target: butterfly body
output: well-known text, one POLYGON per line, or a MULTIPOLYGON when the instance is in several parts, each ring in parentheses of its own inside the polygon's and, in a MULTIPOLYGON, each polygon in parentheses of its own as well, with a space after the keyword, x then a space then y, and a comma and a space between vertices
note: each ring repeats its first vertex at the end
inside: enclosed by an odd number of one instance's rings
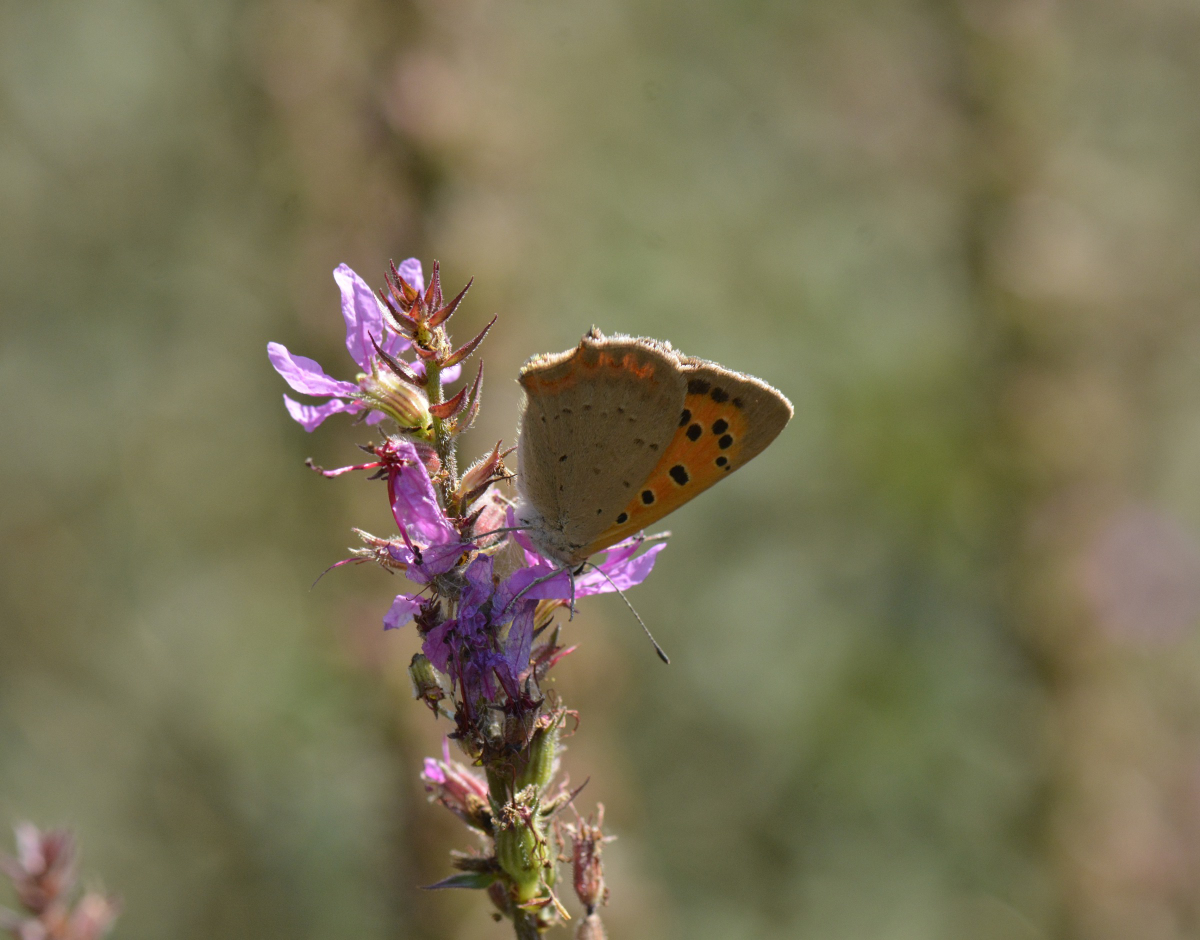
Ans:
POLYGON ((777 436, 792 415, 792 405, 780 392, 758 379, 732 371, 711 362, 681 355, 666 342, 622 336, 606 337, 593 328, 573 350, 534 357, 521 370, 519 381, 525 393, 518 444, 518 485, 517 520, 543 555, 572 566, 660 519, 757 455, 777 436))

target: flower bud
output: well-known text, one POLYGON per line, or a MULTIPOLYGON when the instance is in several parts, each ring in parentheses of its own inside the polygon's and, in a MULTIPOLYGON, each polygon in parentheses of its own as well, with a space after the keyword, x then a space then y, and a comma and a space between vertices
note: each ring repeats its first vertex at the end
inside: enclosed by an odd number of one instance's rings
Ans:
POLYGON ((425 702, 436 714, 440 703, 447 695, 441 683, 440 678, 429 659, 423 653, 417 653, 412 658, 409 668, 409 675, 412 682, 414 693, 414 698, 425 702))
POLYGON ((423 391, 384 368, 376 368, 372 374, 359 374, 358 381, 363 397, 372 408, 383 412, 395 420, 401 428, 429 428, 431 420, 428 398, 423 391))
POLYGON ((504 456, 512 452, 513 448, 501 451, 502 443, 498 442, 491 453, 479 459, 464 472, 455 495, 464 507, 472 504, 484 494, 491 485, 502 480, 509 479, 513 476, 504 465, 504 456))
POLYGON ((487 833, 492 831, 492 819, 487 784, 462 764, 449 758, 448 748, 444 748, 444 760, 427 758, 421 776, 431 800, 440 803, 469 825, 487 833))
POLYGON ((537 830, 536 819, 536 810, 523 812, 509 804, 502 816, 494 835, 496 859, 515 887, 517 901, 522 902, 529 901, 538 895, 542 882, 542 872, 545 861, 545 840, 537 830))
POLYGON ((527 763, 516 779, 517 790, 533 785, 541 793, 549 784, 556 770, 558 757, 560 718, 555 715, 552 723, 546 726, 536 728, 527 750, 527 763))

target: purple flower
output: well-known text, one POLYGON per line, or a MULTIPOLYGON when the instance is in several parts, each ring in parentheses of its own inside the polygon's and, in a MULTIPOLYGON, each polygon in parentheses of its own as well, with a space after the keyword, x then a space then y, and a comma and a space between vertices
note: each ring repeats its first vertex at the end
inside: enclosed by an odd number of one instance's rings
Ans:
MULTIPOLYGON (((570 572, 540 558, 527 549, 527 559, 533 558, 533 563, 514 572, 498 586, 495 582, 493 557, 478 552, 464 570, 466 585, 458 601, 457 616, 438 624, 425 635, 423 652, 437 669, 449 675, 467 702, 496 698, 496 679, 510 700, 519 700, 530 666, 537 602, 542 599, 569 599, 572 593, 570 572)), ((633 537, 609 549, 591 573, 576 577, 575 596, 612 592, 634 586, 649 576, 662 543, 639 555, 644 539, 633 537)), ((412 595, 399 595, 385 620, 391 627, 415 614, 419 606, 412 595)))
MULTIPOLYGON (((373 391, 380 397, 378 386, 381 380, 390 384, 390 373, 376 354, 372 340, 389 356, 398 357, 412 345, 407 339, 386 329, 380 303, 364 280, 343 263, 333 273, 341 293, 341 306, 346 328, 346 345, 351 357, 362 371, 353 382, 336 379, 326 374, 320 364, 312 359, 290 353, 281 343, 268 343, 269 359, 276 370, 296 392, 330 399, 321 405, 302 404, 284 394, 285 406, 292 417, 310 432, 332 414, 343 412, 354 414, 370 411, 365 421, 375 425, 387 415, 362 399, 363 393, 373 391)), ((422 290, 424 283, 420 262, 413 257, 400 264, 400 273, 410 285, 422 290)), ((444 370, 441 376, 442 383, 454 382, 461 375, 461 366, 444 370)), ((418 375, 424 375, 423 363, 418 362, 409 364, 418 375)))
MULTIPOLYGON (((657 555, 667 546, 661 542, 638 554, 646 539, 639 535, 623 540, 603 552, 601 562, 590 563, 590 569, 574 577, 574 598, 626 590, 644 581, 652 571, 657 555)), ((572 576, 568 570, 545 559, 537 553, 531 542, 523 532, 516 531, 511 534, 524 551, 527 567, 519 569, 505 582, 503 604, 510 603, 512 598, 551 599, 571 600, 572 596, 572 576)), ((516 525, 510 509, 507 525, 516 525)))
MULTIPOLYGON (((424 464, 412 442, 393 438, 375 450, 387 472, 389 498, 395 520, 402 536, 403 544, 390 546, 389 552, 396 563, 405 566, 407 578, 417 583, 426 584, 435 577, 452 569, 466 552, 473 550, 473 544, 462 540, 458 531, 442 510, 424 464)), ((419 610, 420 602, 417 594, 398 594, 384 618, 385 629, 394 629, 405 624, 419 610)))
POLYGON ((422 650, 436 668, 447 675, 459 691, 460 698, 471 708, 482 700, 493 700, 496 695, 494 672, 506 666, 506 661, 497 648, 496 638, 498 623, 493 620, 492 597, 495 591, 492 556, 480 553, 473 558, 464 570, 466 585, 459 599, 457 616, 441 623, 426 634, 422 650))
POLYGON ((472 826, 487 831, 490 825, 489 791, 486 781, 461 763, 451 759, 448 740, 443 739, 443 759, 425 758, 421 778, 431 799, 441 804, 472 826))

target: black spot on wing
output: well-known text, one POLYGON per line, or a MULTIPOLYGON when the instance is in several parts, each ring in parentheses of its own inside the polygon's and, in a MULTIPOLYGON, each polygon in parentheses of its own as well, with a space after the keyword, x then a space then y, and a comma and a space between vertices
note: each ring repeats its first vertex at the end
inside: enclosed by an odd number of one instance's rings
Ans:
POLYGON ((682 412, 679 424, 679 427, 684 427, 691 421, 691 411, 685 408, 682 412))
POLYGON ((718 435, 722 435, 727 431, 729 426, 727 421, 724 419, 719 419, 715 422, 714 422, 711 429, 713 434, 718 435))
POLYGON ((650 488, 642 491, 640 495, 642 503, 646 505, 650 505, 654 503, 656 498, 654 492, 650 488))
POLYGON ((685 466, 681 464, 676 464, 669 469, 669 474, 676 483, 681 486, 686 485, 689 481, 689 475, 685 466))
POLYGON ((689 394, 702 395, 709 392, 711 385, 707 380, 696 378, 689 380, 687 389, 689 394))
POLYGON ((725 434, 718 441, 718 446, 722 449, 726 449, 731 446, 734 441, 733 435, 725 434))
POLYGON ((728 458, 724 455, 719 455, 715 460, 716 466, 721 467, 725 467, 728 463, 728 458))
POLYGON ((710 396, 714 402, 723 403, 729 400, 729 394, 722 388, 718 386, 711 389, 710 396))
POLYGON ((696 441, 701 437, 703 430, 699 424, 691 424, 686 431, 686 435, 692 442, 696 441))
POLYGON ((628 513, 622 511, 616 518, 616 524, 623 524, 627 522, 629 518, 628 513))

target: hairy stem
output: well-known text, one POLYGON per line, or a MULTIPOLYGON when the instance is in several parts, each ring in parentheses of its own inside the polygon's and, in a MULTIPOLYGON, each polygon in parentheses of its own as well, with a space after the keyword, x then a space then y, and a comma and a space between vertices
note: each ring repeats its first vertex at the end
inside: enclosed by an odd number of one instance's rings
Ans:
MULTIPOLYGON (((453 493, 458 484, 456 443, 448 428, 445 420, 432 416, 434 443, 445 474, 439 487, 442 501, 448 512, 457 515, 462 508, 453 504, 453 493)), ((441 367, 434 360, 425 363, 426 371, 425 388, 431 404, 442 404, 445 399, 440 377, 441 367)))

